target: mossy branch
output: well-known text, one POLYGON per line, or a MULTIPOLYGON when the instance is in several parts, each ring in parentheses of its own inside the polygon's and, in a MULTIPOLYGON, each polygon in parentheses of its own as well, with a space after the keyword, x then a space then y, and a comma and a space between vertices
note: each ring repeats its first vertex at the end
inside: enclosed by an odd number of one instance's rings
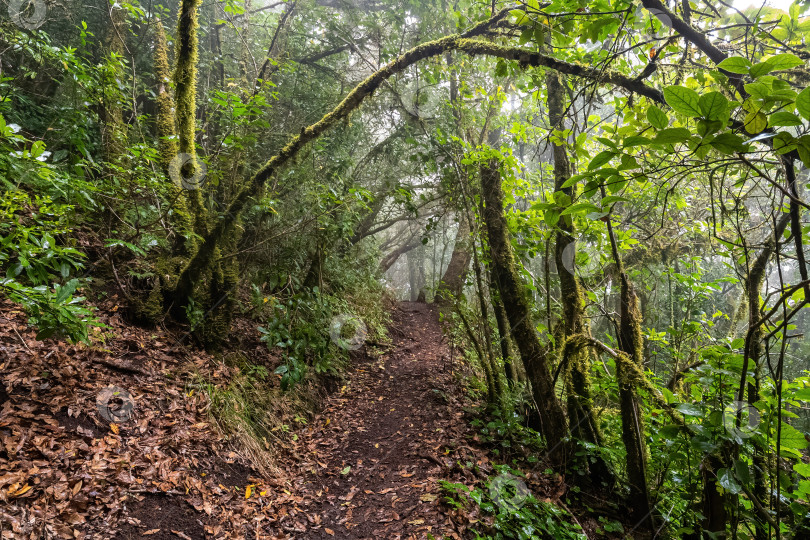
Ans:
POLYGON ((624 352, 615 350, 598 340, 582 334, 576 334, 566 338, 563 355, 572 354, 584 347, 590 346, 612 357, 616 362, 620 364, 628 380, 619 381, 619 385, 631 383, 635 386, 646 390, 657 406, 666 411, 677 426, 687 435, 691 437, 692 433, 684 419, 673 406, 666 402, 654 385, 648 381, 642 368, 632 360, 630 356, 624 352))
MULTIPOLYGON (((301 130, 300 134, 295 136, 252 177, 233 199, 222 217, 202 241, 197 252, 181 274, 175 294, 180 299, 187 295, 200 273, 210 262, 214 249, 226 235, 249 200, 261 193, 268 179, 284 166, 293 160, 305 145, 319 137, 336 124, 346 118, 379 88, 388 79, 420 61, 455 50, 474 56, 479 55, 492 56, 520 62, 522 66, 545 67, 564 73, 618 86, 639 94, 644 95, 657 102, 664 103, 662 92, 641 82, 615 72, 598 70, 588 66, 560 61, 552 57, 516 47, 509 47, 470 38, 485 34, 505 17, 506 11, 501 11, 493 17, 477 25, 464 34, 456 34, 418 45, 394 59, 360 83, 330 112, 317 122, 301 130)), ((182 147, 183 125, 180 130, 182 147)), ((196 0, 182 0, 185 4, 196 0)), ((178 98, 178 113, 181 105, 178 98)))

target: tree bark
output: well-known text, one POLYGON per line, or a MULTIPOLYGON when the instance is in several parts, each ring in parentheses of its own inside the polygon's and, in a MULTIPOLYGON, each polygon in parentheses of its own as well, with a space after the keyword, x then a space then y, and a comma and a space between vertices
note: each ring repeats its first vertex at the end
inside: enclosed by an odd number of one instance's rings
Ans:
POLYGON ((488 237, 490 253, 501 299, 532 388, 532 394, 541 415, 541 432, 546 440, 550 459, 558 469, 565 464, 566 450, 563 440, 567 433, 566 418, 562 407, 555 394, 549 365, 545 351, 533 325, 531 308, 524 286, 518 273, 504 212, 504 198, 498 159, 493 159, 481 167, 481 191, 485 206, 483 215, 488 237))
MULTIPOLYGON (((571 216, 563 216, 558 223, 555 238, 555 258, 560 284, 564 326, 564 337, 587 333, 584 316, 584 303, 580 284, 575 272, 576 246, 571 216)), ((568 410, 572 433, 575 437, 600 446, 602 438, 593 410, 590 392, 590 350, 584 347, 569 358, 561 358, 567 365, 568 410)), ((552 130, 564 129, 564 87, 557 72, 548 70, 546 76, 549 122, 552 130)), ((564 143, 553 143, 555 191, 566 193, 573 201, 574 187, 562 188, 563 184, 571 177, 571 167, 567 151, 564 143)), ((610 476, 609 471, 604 461, 598 459, 594 466, 597 481, 608 481, 610 476)))
POLYGON ((453 250, 450 260, 435 294, 435 302, 442 306, 447 306, 461 295, 472 256, 470 242, 470 224, 464 212, 459 212, 459 221, 453 250))

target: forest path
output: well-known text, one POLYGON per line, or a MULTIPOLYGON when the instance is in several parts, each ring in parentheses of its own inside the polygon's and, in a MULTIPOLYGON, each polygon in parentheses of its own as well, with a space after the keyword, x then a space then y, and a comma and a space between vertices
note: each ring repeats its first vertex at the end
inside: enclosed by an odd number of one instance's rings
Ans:
POLYGON ((365 539, 370 538, 389 540, 427 538, 427 534, 459 538, 456 527, 439 504, 439 479, 458 479, 458 470, 452 465, 463 456, 468 459, 472 450, 463 443, 472 434, 464 416, 458 386, 453 383, 449 351, 443 339, 436 308, 427 304, 403 302, 394 310, 390 332, 394 347, 377 359, 368 355, 356 360, 348 384, 328 400, 325 408, 299 436, 298 449, 301 458, 294 466, 299 472, 290 493, 276 500, 268 513, 278 538, 324 539, 329 538, 365 539))

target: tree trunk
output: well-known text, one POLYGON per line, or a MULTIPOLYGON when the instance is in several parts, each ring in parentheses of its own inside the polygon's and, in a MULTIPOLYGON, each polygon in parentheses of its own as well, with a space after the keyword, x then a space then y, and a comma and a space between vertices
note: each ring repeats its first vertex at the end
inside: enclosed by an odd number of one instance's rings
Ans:
MULTIPOLYGON (((644 530, 653 532, 654 524, 647 482, 647 453, 644 437, 643 419, 641 414, 637 392, 637 381, 633 374, 636 370, 631 368, 643 369, 644 358, 643 349, 642 318, 637 295, 625 272, 610 217, 607 222, 607 229, 614 261, 620 282, 620 316, 618 342, 620 350, 624 353, 624 357, 616 360, 622 427, 622 437, 626 452, 626 465, 630 490, 630 503, 634 521, 644 530), (633 366, 625 366, 624 362, 632 362, 633 366)), ((602 196, 605 197, 605 188, 601 187, 602 196)))
POLYGON ((435 300, 440 306, 446 306, 453 302, 462 292, 470 262, 472 257, 470 243, 470 224, 463 211, 459 213, 459 221, 453 251, 447 268, 436 291, 435 300))
POLYGON ((514 346, 511 333, 511 329, 499 293, 495 275, 494 266, 490 261, 489 268, 490 286, 489 284, 490 299, 497 322, 501 355, 504 366, 504 372, 510 384, 513 385, 521 378, 516 365, 514 361, 518 358, 514 350, 514 346))
POLYGON ((481 167, 481 191, 485 206, 483 215, 486 226, 492 263, 502 302, 532 388, 532 394, 541 416, 541 431, 546 440, 550 459, 558 469, 565 464, 566 450, 563 441, 567 433, 566 418, 562 407, 555 394, 546 353, 534 328, 531 309, 524 286, 519 276, 504 213, 504 200, 498 159, 493 159, 481 167))
MULTIPOLYGON (((560 284, 564 326, 564 337, 587 333, 584 316, 584 303, 580 284, 575 273, 576 245, 573 235, 573 222, 569 215, 560 218, 555 236, 555 258, 560 284)), ((593 409, 590 388, 590 348, 582 348, 568 358, 560 358, 567 366, 566 384, 568 393, 568 410, 572 434, 576 437, 590 443, 601 445, 602 438, 593 409)), ((549 118, 552 129, 563 129, 564 113, 564 87, 557 72, 548 71, 546 76, 549 118)), ((571 169, 566 147, 562 144, 553 143, 555 191, 566 193, 573 201, 574 187, 561 188, 571 175, 571 169)), ((592 468, 595 484, 611 481, 611 475, 604 461, 598 457, 592 468)))
POLYGON ((410 300, 413 302, 419 301, 420 296, 423 292, 426 282, 424 267, 424 261, 425 257, 424 250, 424 244, 420 243, 415 249, 408 251, 407 256, 410 290, 410 300))
MULTIPOLYGON (((118 162, 122 155, 126 146, 123 117, 118 87, 119 83, 116 79, 124 75, 116 70, 109 75, 110 79, 106 80, 105 84, 115 89, 105 93, 101 109, 101 141, 105 160, 111 164, 118 162)), ((105 2, 105 10, 109 15, 109 19, 104 37, 104 49, 107 56, 106 60, 113 63, 117 66, 125 52, 124 37, 127 31, 125 27, 126 17, 126 12, 119 4, 111 5, 105 2)), ((111 170, 106 174, 114 174, 111 170)))
MULTIPOLYGON (((654 527, 646 476, 647 462, 647 453, 644 438, 644 427, 634 378, 628 367, 623 365, 623 361, 616 361, 622 424, 622 437, 626 452, 626 463, 630 492, 630 502, 634 520, 645 530, 652 531, 654 527)), ((626 354, 626 361, 632 362, 639 368, 643 368, 643 338, 641 330, 641 314, 639 308, 637 295, 625 274, 620 272, 621 286, 620 298, 621 306, 620 329, 620 350, 626 354)))

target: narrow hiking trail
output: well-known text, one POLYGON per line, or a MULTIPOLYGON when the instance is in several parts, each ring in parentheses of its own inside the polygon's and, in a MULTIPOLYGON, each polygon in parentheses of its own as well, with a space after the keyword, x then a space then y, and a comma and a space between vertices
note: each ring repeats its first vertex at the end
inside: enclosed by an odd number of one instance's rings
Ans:
POLYGON ((390 331, 393 343, 389 351, 378 358, 365 355, 356 361, 348 384, 328 400, 326 407, 300 435, 298 447, 299 461, 290 466, 299 473, 288 494, 276 501, 282 509, 274 518, 277 537, 309 539, 343 538, 356 539, 374 538, 395 539, 427 538, 428 532, 439 537, 461 538, 458 527, 440 504, 439 479, 460 481, 466 472, 454 465, 459 459, 486 466, 487 459, 482 452, 464 444, 473 435, 464 414, 458 386, 453 383, 450 352, 443 338, 436 309, 428 304, 403 302, 394 311, 390 331))
MULTIPOLYGON (((392 308, 391 345, 382 351, 372 346, 354 352, 343 386, 324 399, 322 410, 307 425, 285 437, 284 453, 268 465, 273 474, 262 475, 212 426, 208 397, 189 381, 204 375, 220 388, 229 388, 237 369, 204 352, 185 347, 168 331, 130 326, 110 305, 100 312, 110 334, 104 348, 37 340, 22 311, 0 304, 0 538, 46 538, 188 540, 211 538, 257 539, 378 539, 469 538, 468 527, 480 528, 489 518, 474 508, 455 510, 442 502, 440 479, 480 487, 496 474, 490 455, 471 424, 474 401, 467 396, 457 369, 464 369, 444 339, 434 305, 404 302, 392 308), (119 389, 132 406, 130 417, 113 422, 104 416, 98 398, 111 388, 119 389)), ((561 492, 542 475, 527 472, 527 481, 535 493, 555 498, 561 492)), ((269 359, 264 344, 258 341, 240 349, 257 363, 269 359)))

